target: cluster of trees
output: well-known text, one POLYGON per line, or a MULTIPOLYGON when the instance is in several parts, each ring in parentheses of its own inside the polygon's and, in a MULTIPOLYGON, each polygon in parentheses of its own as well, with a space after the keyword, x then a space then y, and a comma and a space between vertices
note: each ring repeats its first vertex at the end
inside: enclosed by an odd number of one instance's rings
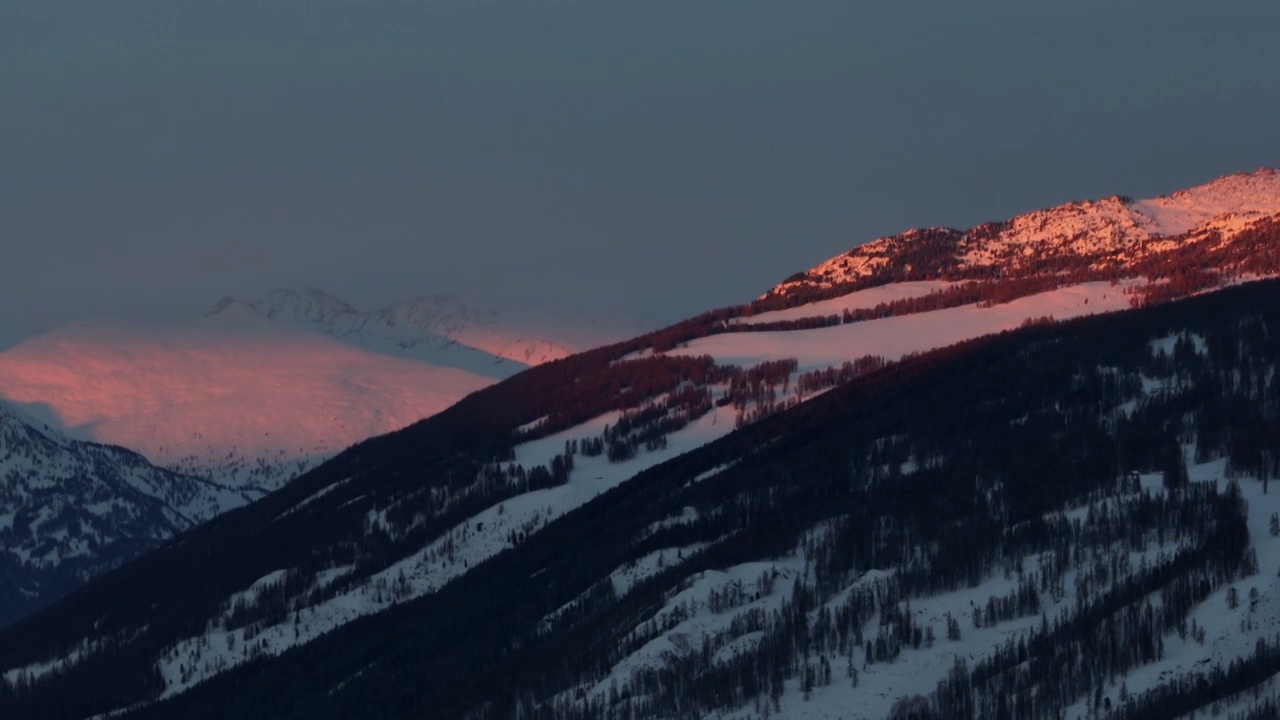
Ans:
POLYGON ((1230 242, 1224 242, 1219 232, 1213 231, 1200 236, 1183 238, 1166 251, 1150 255, 1129 271, 1134 276, 1148 278, 1149 282, 1136 290, 1134 304, 1149 305, 1184 297, 1216 287, 1231 279, 1247 276, 1266 276, 1280 273, 1280 222, 1267 217, 1233 236, 1230 242))
MULTIPOLYGON (((1253 655, 1232 660, 1224 666, 1218 661, 1208 671, 1187 673, 1163 684, 1154 690, 1129 700, 1117 708, 1113 716, 1119 720, 1153 720, 1187 715, 1274 678, 1280 671, 1280 636, 1257 638, 1253 655)), ((1277 717, 1277 703, 1268 699, 1246 712, 1243 718, 1260 720, 1277 717)))
POLYGON ((711 387, 688 384, 668 393, 664 398, 624 412, 613 426, 606 425, 599 438, 585 438, 582 443, 590 454, 599 456, 603 451, 611 462, 621 462, 632 459, 640 450, 653 451, 666 447, 667 436, 680 430, 712 410, 713 406, 711 387))
MULTIPOLYGON (((599 351, 548 364, 548 372, 538 374, 552 377, 537 377, 537 387, 531 382, 518 382, 528 393, 516 407, 524 412, 506 428, 511 444, 551 435, 612 411, 638 407, 651 400, 679 390, 687 384, 699 388, 724 382, 738 369, 717 365, 712 357, 652 356, 641 358, 613 360, 599 351), (508 428, 529 426, 535 419, 537 423, 524 430, 511 432, 508 428)), ((511 408, 502 413, 510 418, 511 408)), ((527 372, 511 380, 523 379, 527 372)))
POLYGON ((883 357, 875 355, 866 355, 854 361, 847 361, 838 368, 832 367, 821 370, 814 370, 801 373, 797 379, 796 386, 797 392, 801 395, 808 395, 849 382, 858 377, 884 368, 889 362, 883 357))

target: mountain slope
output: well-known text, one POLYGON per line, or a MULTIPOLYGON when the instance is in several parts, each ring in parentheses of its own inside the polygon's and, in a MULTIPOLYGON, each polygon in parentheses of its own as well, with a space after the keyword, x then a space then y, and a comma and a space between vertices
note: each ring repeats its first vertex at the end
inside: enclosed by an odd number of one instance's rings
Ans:
MULTIPOLYGON (((1214 621, 1232 586, 1259 588, 1259 603, 1271 602, 1280 587, 1256 574, 1260 561, 1280 561, 1280 545, 1265 532, 1266 515, 1280 509, 1251 477, 1274 466, 1277 457, 1259 442, 1277 420, 1275 324, 1280 287, 1270 283, 1228 290, 1184 303, 1029 329, 904 361, 654 468, 561 518, 431 594, 391 601, 385 611, 319 637, 302 650, 275 657, 276 623, 307 633, 311 611, 294 611, 292 588, 320 590, 309 571, 297 573, 278 544, 310 545, 364 493, 413 496, 397 467, 433 474, 433 454, 467 446, 482 416, 446 413, 400 434, 362 445, 303 479, 331 488, 319 496, 290 488, 216 521, 1 636, 3 663, 35 673, 35 651, 94 634, 76 617, 94 607, 100 634, 134 613, 109 599, 145 586, 161 611, 136 614, 149 625, 119 651, 80 640, 67 647, 92 649, 63 673, 49 673, 16 701, 23 717, 71 717, 134 704, 165 685, 209 657, 224 657, 226 672, 165 703, 138 710, 138 717, 208 717, 269 711, 273 717, 410 717, 429 706, 438 717, 699 716, 771 705, 772 715, 837 717, 843 702, 824 664, 843 676, 853 647, 860 687, 878 688, 885 712, 917 693, 935 709, 955 700, 941 696, 958 646, 975 657, 960 671, 986 678, 967 701, 982 716, 995 716, 998 697, 1024 703, 1022 692, 1040 692, 1053 715, 1086 699, 1095 677, 1161 663, 1178 677, 1252 654, 1257 632, 1232 630, 1268 617, 1259 604, 1240 602, 1226 623, 1214 621), (200 577, 256 591, 245 607, 214 603, 222 630, 205 645, 171 644, 200 614, 190 583, 200 577), (1165 651, 1140 650, 1083 667, 1063 663, 1056 653, 1110 638, 1136 642, 1150 631, 1163 638, 1165 651), (986 675, 1011 640, 1037 658, 1024 690, 1008 690, 1015 676, 986 675), (1192 594, 1155 625, 1140 622, 1147 598, 1180 598, 1185 583, 1192 594), (251 547, 270 549, 257 583, 231 580, 251 547), (1205 642, 1175 640, 1181 622, 1205 627, 1205 642), (143 578, 171 575, 177 582, 149 586, 143 578)), ((349 575, 394 539, 394 523, 363 540, 349 575)), ((1156 682, 1131 676, 1135 696, 1156 682)), ((394 574, 381 592, 398 593, 394 574)))
POLYGON ((869 353, 890 358, 1024 325, 1154 304, 1249 280, 1280 275, 1280 172, 1266 168, 1253 173, 1234 175, 1164 197, 1139 201, 1121 197, 1063 205, 962 231, 949 228, 918 229, 869 242, 779 284, 750 304, 708 312, 654 334, 648 352, 712 356, 724 362, 748 362, 795 357, 803 370, 822 371, 869 353))
MULTIPOLYGON (((1097 279, 1141 275, 1145 265, 1173 251, 1187 251, 1187 245, 1220 243, 1245 230, 1280 215, 1280 173, 1269 167, 1254 172, 1225 176, 1210 183, 1157 198, 1137 201, 1120 195, 1096 201, 1075 202, 1022 215, 1005 222, 988 223, 967 231, 944 228, 919 229, 869 242, 790 279, 771 290, 765 297, 799 297, 887 279, 938 276, 948 279, 984 280, 1039 276, 1052 272, 1072 272, 1092 275, 1097 279)), ((1228 273, 1233 269, 1221 264, 1212 269, 1228 273)))
MULTIPOLYGON (((359 716, 373 706, 393 718, 430 706, 449 716, 600 716, 610 708, 650 715, 762 711, 794 696, 801 666, 792 655, 766 662, 754 650, 799 647, 791 631, 732 612, 747 590, 764 618, 833 591, 863 599, 857 580, 867 574, 872 592, 910 596, 937 617, 1017 588, 987 583, 1005 536, 1024 523, 1061 529, 1054 513, 1091 517, 1116 509, 1179 502, 1179 524, 1162 530, 1186 542, 1148 541, 1178 560, 1169 577, 1204 573, 1211 593, 1248 571, 1237 495, 1213 473, 1266 475, 1274 459, 1258 450, 1258 435, 1273 419, 1272 285, 1229 290, 1169 310, 1149 305, 1279 271, 1280 224, 1261 211, 1240 229, 1195 228, 1128 262, 1097 265, 1102 239, 1086 253, 1044 252, 1046 262, 998 277, 957 266, 955 231, 906 233, 897 256, 867 277, 768 294, 750 305, 714 311, 661 331, 529 369, 401 432, 360 444, 254 505, 221 518, 0 637, 0 663, 12 678, 39 678, 14 707, 52 717, 75 717, 162 699, 150 712, 278 713, 282 716, 359 716), (905 552, 930 559, 946 544, 932 538, 946 509, 969 514, 986 554, 971 560, 949 556, 987 595, 954 596, 954 585, 896 587, 905 552), (822 587, 810 586, 812 567, 833 521, 858 528, 912 526, 908 535, 859 539, 881 549, 870 559, 845 548, 822 587), (1171 446, 1189 454, 1194 479, 1213 479, 1189 496, 1154 496, 1150 473, 1180 477, 1171 446), (707 653, 745 677, 738 655, 770 668, 767 681, 718 694, 724 667, 705 677, 707 653), (696 710, 671 712, 671 687, 705 687, 696 710), (1018 340, 987 340, 917 357, 933 347, 1016 327, 1018 340), (947 497, 950 504, 915 511, 898 486, 947 497), (1056 328, 1051 320, 1135 307, 1148 309, 1056 328), (1064 352, 1075 328, 1093 328, 1078 352, 1064 352), (155 607, 118 602, 143 588, 155 607), (709 626, 688 613, 707 605, 717 617, 709 626), (119 649, 103 643, 117 635, 133 638, 119 649), (1234 555, 1212 555, 1208 548, 1225 543, 1234 555), (725 577, 739 589, 730 591, 706 577, 725 577)), ((1055 597, 1040 642, 1110 592, 1137 593, 1145 579, 1126 568, 1076 598, 1055 597)), ((882 631, 873 637, 868 666, 901 656, 902 633, 924 627, 873 603, 882 631)), ((1055 677, 1058 704, 1079 696, 1079 679, 1055 677)), ((1089 540, 1069 552, 1111 558, 1118 548, 1089 540)), ((945 676, 951 666, 926 653, 924 678, 945 676)), ((1085 568, 1063 564, 1055 577, 1075 583, 1085 568)), ((893 672, 877 696, 895 704, 893 672)), ((1126 566, 1166 562, 1157 551, 1126 566)), ((804 605, 805 624, 819 621, 816 605, 804 605)), ((909 688, 923 696, 939 688, 931 681, 909 688)), ((981 644, 971 648, 980 657, 1000 649, 981 644)), ((1009 613, 992 610, 996 627, 1009 613)))
POLYGON ((453 297, 423 298, 365 314, 321 291, 280 289, 248 305, 225 297, 199 322, 147 327, 104 323, 71 325, 28 340, 0 355, 0 397, 27 407, 77 438, 131 447, 156 463, 183 473, 203 476, 256 496, 273 489, 353 443, 400 428, 439 411, 473 391, 541 362, 589 347, 580 343, 620 338, 632 328, 567 322, 555 327, 504 320, 495 314, 472 311, 453 297))
POLYGON ((163 541, 228 508, 244 503, 247 499, 210 483, 156 468, 135 453, 119 448, 73 440, 0 402, 0 577, 0 626, 6 625, 74 589, 91 577, 159 545, 163 541))
POLYGON ((373 435, 392 431, 439 411, 466 394, 495 381, 493 375, 369 352, 315 334, 238 324, 232 327, 152 329, 109 325, 79 326, 47 333, 0 354, 0 395, 11 401, 49 409, 50 418, 83 438, 130 447, 159 465, 210 478, 258 496, 345 447, 373 435))

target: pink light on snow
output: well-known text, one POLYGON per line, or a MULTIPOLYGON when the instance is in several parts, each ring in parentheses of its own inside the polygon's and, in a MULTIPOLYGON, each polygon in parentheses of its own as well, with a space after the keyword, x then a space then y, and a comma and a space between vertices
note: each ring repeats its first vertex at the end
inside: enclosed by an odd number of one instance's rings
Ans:
POLYGON ((278 461, 330 453, 371 436, 398 429, 437 412, 494 380, 471 372, 367 351, 316 334, 211 330, 154 331, 120 326, 75 326, 36 337, 0 355, 0 397, 24 405, 69 430, 72 435, 135 449, 156 463, 169 464, 192 455, 213 457, 232 452, 247 457, 270 457, 278 461))

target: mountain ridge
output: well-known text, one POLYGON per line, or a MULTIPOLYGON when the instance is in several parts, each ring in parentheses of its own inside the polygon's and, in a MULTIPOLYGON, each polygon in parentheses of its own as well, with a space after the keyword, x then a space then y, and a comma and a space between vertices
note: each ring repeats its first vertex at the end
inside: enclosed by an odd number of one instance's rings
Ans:
POLYGON ((1098 272, 1113 271, 1140 264, 1150 253, 1170 250, 1169 239, 1192 234, 1233 233, 1280 213, 1280 172, 1265 166, 1254 172, 1226 175, 1207 183, 1143 201, 1117 195, 1097 200, 1076 201, 1018 215, 1006 221, 984 223, 964 231, 948 227, 915 228, 893 236, 877 238, 792 276, 760 297, 782 297, 808 289, 832 289, 876 278, 887 271, 910 275, 972 279, 1026 275, 1040 271, 1034 266, 1049 257, 1074 255, 1098 272))
POLYGON ((509 318, 499 311, 473 308, 455 294, 426 294, 399 301, 375 310, 363 311, 325 291, 309 287, 276 289, 259 299, 243 305, 230 298, 223 298, 206 316, 214 316, 227 311, 234 305, 244 307, 264 318, 319 332, 341 340, 409 350, 421 346, 429 348, 455 343, 524 365, 536 365, 621 338, 640 327, 634 321, 589 319, 582 317, 509 318))
POLYGON ((138 454, 125 448, 77 441, 0 400, 0 478, 3 482, 0 505, 0 572, 7 578, 0 596, 0 625, 4 625, 54 600, 95 575, 132 558, 207 519, 248 500, 227 488, 154 467, 138 454))

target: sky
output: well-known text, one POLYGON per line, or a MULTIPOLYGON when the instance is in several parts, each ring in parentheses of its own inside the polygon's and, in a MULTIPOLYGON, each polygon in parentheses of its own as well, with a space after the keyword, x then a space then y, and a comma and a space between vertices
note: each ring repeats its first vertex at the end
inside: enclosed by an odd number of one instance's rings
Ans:
POLYGON ((875 237, 929 224, 964 227, 1071 200, 1122 193, 1143 198, 1280 161, 1280 44, 1275 42, 1280 2, 1104 2, 767 0, 119 0, 3 0, 0 4, 0 349, 72 319, 105 318, 145 321, 199 316, 224 294, 249 301, 276 287, 314 286, 368 309, 420 294, 448 292, 494 307, 605 308, 656 324, 753 298, 785 277, 875 237))

